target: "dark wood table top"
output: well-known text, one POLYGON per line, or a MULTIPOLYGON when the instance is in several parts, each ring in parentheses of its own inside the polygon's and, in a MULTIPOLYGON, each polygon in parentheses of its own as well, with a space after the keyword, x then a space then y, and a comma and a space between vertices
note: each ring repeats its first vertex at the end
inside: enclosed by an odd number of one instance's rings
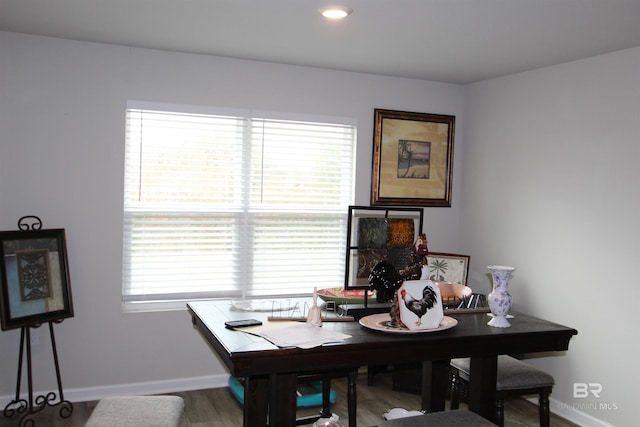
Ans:
POLYGON ((242 376, 303 371, 312 367, 316 370, 325 367, 331 369, 430 360, 443 360, 458 357, 528 353, 567 350, 570 339, 578 330, 516 312, 509 328, 496 328, 486 325, 490 318, 484 313, 446 314, 458 320, 458 324, 451 329, 435 332, 407 334, 394 334, 368 329, 356 322, 325 322, 322 327, 352 336, 343 342, 310 349, 280 348, 260 337, 238 331, 225 328, 224 321, 248 318, 256 318, 266 322, 270 313, 231 311, 229 301, 205 301, 188 303, 188 308, 193 319, 194 324, 221 357, 233 376, 242 376))

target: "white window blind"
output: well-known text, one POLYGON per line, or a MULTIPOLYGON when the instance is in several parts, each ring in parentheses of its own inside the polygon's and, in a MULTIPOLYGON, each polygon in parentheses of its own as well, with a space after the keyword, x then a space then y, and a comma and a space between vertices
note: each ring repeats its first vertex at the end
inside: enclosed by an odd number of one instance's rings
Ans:
POLYGON ((353 124, 330 123, 322 120, 287 120, 253 116, 249 114, 217 115, 184 108, 142 108, 130 103, 126 112, 127 119, 125 161, 123 299, 125 305, 149 302, 183 301, 189 299, 225 297, 236 298, 309 295, 314 288, 341 286, 344 278, 347 211, 354 195, 354 159, 356 128, 353 124))

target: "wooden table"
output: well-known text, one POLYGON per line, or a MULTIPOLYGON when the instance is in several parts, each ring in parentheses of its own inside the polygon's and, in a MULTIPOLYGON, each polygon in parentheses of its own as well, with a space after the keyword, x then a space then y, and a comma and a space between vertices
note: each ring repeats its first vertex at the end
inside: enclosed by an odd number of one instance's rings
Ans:
POLYGON ((355 322, 325 322, 322 327, 352 336, 343 342, 309 349, 280 348, 257 336, 224 328, 225 320, 257 318, 266 322, 269 313, 231 311, 230 301, 206 301, 187 303, 194 326, 212 347, 233 376, 245 378, 244 427, 295 425, 296 401, 296 380, 298 375, 351 370, 363 366, 382 365, 423 361, 422 409, 431 412, 444 410, 448 379, 449 359, 459 357, 471 357, 471 381, 469 387, 469 409, 495 422, 497 356, 501 354, 518 354, 567 350, 571 337, 578 332, 574 329, 515 312, 509 329, 494 328, 487 325, 489 319, 486 313, 448 314, 458 320, 458 324, 450 329, 433 333, 407 334, 392 334, 368 329, 355 322))

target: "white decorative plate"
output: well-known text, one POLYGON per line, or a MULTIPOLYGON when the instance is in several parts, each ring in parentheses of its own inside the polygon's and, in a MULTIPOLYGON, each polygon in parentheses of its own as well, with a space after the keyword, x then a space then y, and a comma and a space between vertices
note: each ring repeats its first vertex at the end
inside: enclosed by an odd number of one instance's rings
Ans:
POLYGON ((429 329, 411 330, 404 327, 392 327, 388 325, 391 319, 388 313, 381 313, 367 316, 360 319, 359 323, 366 328, 389 333, 410 334, 436 332, 452 328, 457 325, 458 321, 451 317, 445 315, 438 328, 429 329))

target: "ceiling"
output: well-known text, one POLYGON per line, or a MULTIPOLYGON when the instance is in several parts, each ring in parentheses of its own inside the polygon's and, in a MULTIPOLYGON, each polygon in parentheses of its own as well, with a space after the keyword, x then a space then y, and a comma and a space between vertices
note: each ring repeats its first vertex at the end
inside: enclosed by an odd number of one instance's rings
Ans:
POLYGON ((640 0, 630 0, 0 0, 0 30, 120 45, 249 59, 272 62, 463 84, 575 60, 640 45, 640 0), (317 12, 320 7, 329 4, 341 4, 353 8, 353 14, 341 22, 328 21, 317 12))

